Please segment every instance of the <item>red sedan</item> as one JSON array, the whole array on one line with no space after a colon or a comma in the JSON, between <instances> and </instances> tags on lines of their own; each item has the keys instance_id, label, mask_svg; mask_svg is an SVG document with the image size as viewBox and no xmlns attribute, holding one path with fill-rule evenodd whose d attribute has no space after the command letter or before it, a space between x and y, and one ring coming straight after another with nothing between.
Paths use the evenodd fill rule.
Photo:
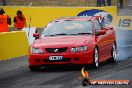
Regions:
<instances>
[{"instance_id":1,"label":"red sedan","mask_svg":"<svg viewBox=\"0 0 132 88\"><path fill-rule=\"evenodd\" d=\"M29 52L29 66L30 70L34 71L41 67L41 66L52 65L72 64L91 64L95 67L98 67L100 62L101 62L105 61L109 59L110 61L115 62L116 58L117 51L116 40L116 36L113 28L111 27L105 27L99 22L98 18L94 17L70 17L68 18L61 18L51 22L45 27L41 34L41 36L40 37L38 33L33 34L33 36L37 38L30 47Z\"/></svg>"}]
</instances>

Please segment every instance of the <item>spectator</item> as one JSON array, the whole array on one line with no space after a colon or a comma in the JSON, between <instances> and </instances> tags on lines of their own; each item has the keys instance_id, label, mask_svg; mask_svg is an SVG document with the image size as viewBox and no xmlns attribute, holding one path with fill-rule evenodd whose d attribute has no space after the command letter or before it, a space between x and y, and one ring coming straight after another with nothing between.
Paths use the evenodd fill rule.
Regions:
<instances>
[{"instance_id":1,"label":"spectator","mask_svg":"<svg viewBox=\"0 0 132 88\"><path fill-rule=\"evenodd\" d=\"M124 5L123 0L119 0L119 5L120 9L123 9L123 3Z\"/></svg>"},{"instance_id":2,"label":"spectator","mask_svg":"<svg viewBox=\"0 0 132 88\"><path fill-rule=\"evenodd\" d=\"M126 6L128 6L128 0L126 0Z\"/></svg>"},{"instance_id":3,"label":"spectator","mask_svg":"<svg viewBox=\"0 0 132 88\"><path fill-rule=\"evenodd\" d=\"M111 1L113 0L107 0L107 5L110 6L111 6Z\"/></svg>"},{"instance_id":4,"label":"spectator","mask_svg":"<svg viewBox=\"0 0 132 88\"><path fill-rule=\"evenodd\" d=\"M106 6L106 4L105 0L101 0L101 6L104 5L102 6Z\"/></svg>"},{"instance_id":5,"label":"spectator","mask_svg":"<svg viewBox=\"0 0 132 88\"><path fill-rule=\"evenodd\" d=\"M0 8L0 32L8 32L8 25L11 25L11 18L8 16L3 14L5 13L4 9Z\"/></svg>"},{"instance_id":6,"label":"spectator","mask_svg":"<svg viewBox=\"0 0 132 88\"><path fill-rule=\"evenodd\" d=\"M3 6L4 6L8 5L6 4L6 0L2 0L3 4Z\"/></svg>"},{"instance_id":7,"label":"spectator","mask_svg":"<svg viewBox=\"0 0 132 88\"><path fill-rule=\"evenodd\" d=\"M97 7L100 7L100 0L97 0L96 3L97 3Z\"/></svg>"},{"instance_id":8,"label":"spectator","mask_svg":"<svg viewBox=\"0 0 132 88\"><path fill-rule=\"evenodd\" d=\"M97 0L97 7L101 7L102 5L105 6L106 6L106 4L105 0Z\"/></svg>"},{"instance_id":9,"label":"spectator","mask_svg":"<svg viewBox=\"0 0 132 88\"><path fill-rule=\"evenodd\" d=\"M25 26L26 28L26 21L25 17L22 12L23 11L18 10L16 14L18 15L14 17L14 30L17 31L21 31Z\"/></svg>"}]
</instances>

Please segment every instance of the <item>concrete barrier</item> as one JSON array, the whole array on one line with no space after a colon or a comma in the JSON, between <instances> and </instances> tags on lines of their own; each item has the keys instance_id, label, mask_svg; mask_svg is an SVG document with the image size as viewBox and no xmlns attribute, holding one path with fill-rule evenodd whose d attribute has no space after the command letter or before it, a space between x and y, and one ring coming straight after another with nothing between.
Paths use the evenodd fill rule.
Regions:
<instances>
[{"instance_id":1,"label":"concrete barrier","mask_svg":"<svg viewBox=\"0 0 132 88\"><path fill-rule=\"evenodd\" d=\"M76 16L81 12L88 10L95 9L99 10L103 10L109 13L113 18L112 22L110 26L114 27L116 29L121 29L121 27L127 29L132 29L130 19L132 19L132 16L118 16L117 13L117 6L103 7L23 7L13 6L9 6L3 7L1 6L0 8L4 8L5 12L10 16L11 16L11 17L13 21L13 17L16 15L16 11L18 10L22 10L24 15L25 15L27 20L27 24L28 26L30 22L30 26L33 27L42 28L47 25L47 24L53 20L58 19L56 18L71 16ZM128 20L124 18L128 18L130 20ZM12 23L11 28L13 25ZM31 19L31 23L30 21Z\"/></svg>"},{"instance_id":2,"label":"concrete barrier","mask_svg":"<svg viewBox=\"0 0 132 88\"><path fill-rule=\"evenodd\" d=\"M118 29L129 30L127 29L132 30L132 16L117 16L116 20L115 18L116 21L114 25L115 28Z\"/></svg>"},{"instance_id":3,"label":"concrete barrier","mask_svg":"<svg viewBox=\"0 0 132 88\"><path fill-rule=\"evenodd\" d=\"M27 55L28 51L28 47L29 47L28 41L26 35L26 33L24 32L19 32L13 31L15 32L11 32L7 33L7 32L0 33L0 60L4 60L17 57Z\"/></svg>"},{"instance_id":4,"label":"concrete barrier","mask_svg":"<svg viewBox=\"0 0 132 88\"><path fill-rule=\"evenodd\" d=\"M18 6L20 7L16 6L8 6L6 7L0 7L1 8L3 8L5 10L6 14L10 16L13 20L13 18L16 14L17 9L18 10L22 10L22 11L25 16L27 20L27 26L30 22L30 18L31 20L31 25L29 26L33 27L42 28L47 25L47 24L53 20L54 20L61 17L78 16L76 15L83 11L87 10L96 9L107 11L109 13L113 16L113 19L115 19L117 15L117 8L116 6L106 7L108 6L104 7L22 7ZM13 27L13 24L12 25Z\"/></svg>"}]
</instances>

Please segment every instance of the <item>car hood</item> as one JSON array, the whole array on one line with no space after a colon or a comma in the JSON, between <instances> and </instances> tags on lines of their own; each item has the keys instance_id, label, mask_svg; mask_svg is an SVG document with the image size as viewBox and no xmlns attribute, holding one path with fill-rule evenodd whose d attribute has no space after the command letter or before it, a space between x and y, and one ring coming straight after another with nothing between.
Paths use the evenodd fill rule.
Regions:
<instances>
[{"instance_id":1,"label":"car hood","mask_svg":"<svg viewBox=\"0 0 132 88\"><path fill-rule=\"evenodd\" d=\"M46 47L50 48L53 47L51 48L60 47L64 47L75 46L82 45L87 42L91 40L92 35L83 36L79 35L81 36L59 36L49 37L45 37L35 40L33 44L33 47L41 48Z\"/></svg>"}]
</instances>

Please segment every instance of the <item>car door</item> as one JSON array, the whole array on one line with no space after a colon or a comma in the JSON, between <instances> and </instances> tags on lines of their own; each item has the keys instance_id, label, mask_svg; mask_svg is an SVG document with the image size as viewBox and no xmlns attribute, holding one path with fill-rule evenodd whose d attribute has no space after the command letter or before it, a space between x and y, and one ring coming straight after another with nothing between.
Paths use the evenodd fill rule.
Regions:
<instances>
[{"instance_id":1,"label":"car door","mask_svg":"<svg viewBox=\"0 0 132 88\"><path fill-rule=\"evenodd\" d=\"M108 59L111 55L112 47L114 43L114 38L116 37L112 35L114 35L114 30L109 28L109 27L104 28L106 29L106 36L105 34L106 38L107 47L106 45L107 51L107 55L105 56L109 57L105 59Z\"/></svg>"},{"instance_id":2,"label":"car door","mask_svg":"<svg viewBox=\"0 0 132 88\"><path fill-rule=\"evenodd\" d=\"M99 53L99 62L104 61L106 58L107 52L108 54L107 41L107 33L102 35L98 35L98 31L101 30L105 30L99 21L96 19L95 21L95 25L96 39L96 43L98 47Z\"/></svg>"}]
</instances>

